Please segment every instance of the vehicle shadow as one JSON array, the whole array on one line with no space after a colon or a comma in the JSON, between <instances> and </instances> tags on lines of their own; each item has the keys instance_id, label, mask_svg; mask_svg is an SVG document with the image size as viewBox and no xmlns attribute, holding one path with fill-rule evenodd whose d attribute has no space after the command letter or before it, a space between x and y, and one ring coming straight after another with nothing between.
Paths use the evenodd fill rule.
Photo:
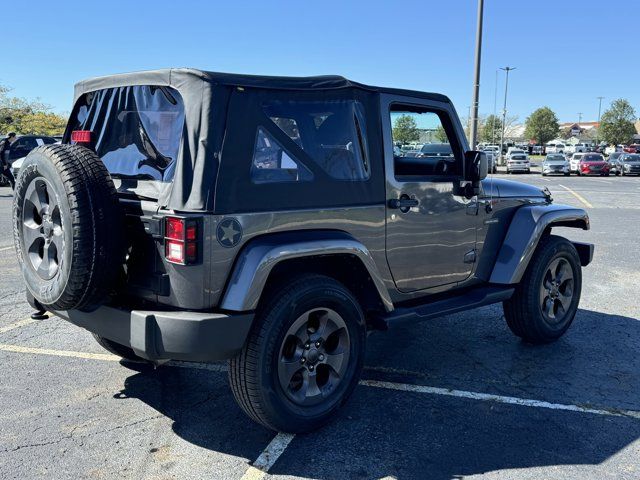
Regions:
<instances>
[{"instance_id":1,"label":"vehicle shadow","mask_svg":"<svg viewBox=\"0 0 640 480\"><path fill-rule=\"evenodd\" d=\"M314 433L297 436L269 473L323 479L346 478L424 478L447 479L499 470L568 465L599 465L640 438L640 419L608 416L505 404L361 386L336 421ZM640 320L581 309L569 333L555 344L536 347L522 343L508 332L499 307L493 306L370 336L364 378L464 390L568 404L591 405L595 408L640 410L640 360L636 350L640 340ZM222 373L199 369L173 368L142 369L127 379L120 396L139 399L173 420L173 431L182 438L202 447L253 460L274 434L249 421L235 404ZM616 459L616 469L625 468L625 459Z\"/></svg>"}]
</instances>

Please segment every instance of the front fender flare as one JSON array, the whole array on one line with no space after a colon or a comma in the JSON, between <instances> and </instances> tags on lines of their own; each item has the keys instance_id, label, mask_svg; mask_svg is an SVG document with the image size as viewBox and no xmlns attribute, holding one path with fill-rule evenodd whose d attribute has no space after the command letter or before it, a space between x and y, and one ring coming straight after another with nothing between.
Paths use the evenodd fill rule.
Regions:
<instances>
[{"instance_id":1,"label":"front fender flare","mask_svg":"<svg viewBox=\"0 0 640 480\"><path fill-rule=\"evenodd\" d=\"M538 244L539 240L548 228L559 226L579 228L587 230L591 227L588 215L585 210L569 206L552 204L550 205L530 205L519 208L512 220L499 253L490 278L490 283L503 284L515 284L520 281Z\"/></svg>"},{"instance_id":2,"label":"front fender flare","mask_svg":"<svg viewBox=\"0 0 640 480\"><path fill-rule=\"evenodd\" d=\"M248 311L255 310L272 269L279 263L287 260L305 257L346 254L357 257L367 270L376 288L378 294L387 311L393 311L393 304L373 258L367 248L360 242L343 232L329 231L300 232L280 233L259 237L250 241L239 254L220 306L222 310L237 311Z\"/></svg>"}]
</instances>

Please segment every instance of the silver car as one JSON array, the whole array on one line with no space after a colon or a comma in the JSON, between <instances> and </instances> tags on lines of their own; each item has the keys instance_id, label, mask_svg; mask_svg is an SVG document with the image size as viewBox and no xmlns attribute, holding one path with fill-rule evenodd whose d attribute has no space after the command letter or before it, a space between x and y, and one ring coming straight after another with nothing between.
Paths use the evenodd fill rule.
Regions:
<instances>
[{"instance_id":1,"label":"silver car","mask_svg":"<svg viewBox=\"0 0 640 480\"><path fill-rule=\"evenodd\" d=\"M551 174L562 174L566 176L570 176L570 166L569 162L563 154L550 154L545 157L542 163L542 177Z\"/></svg>"}]
</instances>

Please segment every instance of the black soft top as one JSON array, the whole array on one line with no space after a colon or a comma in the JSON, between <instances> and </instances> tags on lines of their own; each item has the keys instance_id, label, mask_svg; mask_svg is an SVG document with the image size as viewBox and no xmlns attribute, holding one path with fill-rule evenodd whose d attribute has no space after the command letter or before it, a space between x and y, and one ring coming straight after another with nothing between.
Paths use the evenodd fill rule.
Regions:
<instances>
[{"instance_id":1,"label":"black soft top","mask_svg":"<svg viewBox=\"0 0 640 480\"><path fill-rule=\"evenodd\" d=\"M371 95L386 93L450 103L447 97L439 94L364 85L339 76L283 77L233 74L201 71L194 69L179 68L134 72L87 79L76 84L72 120L84 100L78 102L87 93L108 89L120 89L136 86L170 87L178 91L184 103L184 131L177 157L175 175L172 182L140 181L136 187L131 189L140 194L158 199L160 206L179 211L199 211L213 208L211 192L215 183L225 131L226 106L232 93L241 88L248 90L279 91L278 93L292 96L333 91L338 94ZM75 122L70 120L63 141L68 142Z\"/></svg>"},{"instance_id":2,"label":"black soft top","mask_svg":"<svg viewBox=\"0 0 640 480\"><path fill-rule=\"evenodd\" d=\"M327 75L300 77L252 75L205 71L187 68L173 68L112 75L87 79L76 84L75 101L81 95L90 91L119 86L138 85L150 85L155 78L155 84L163 84L172 85L178 82L188 85L190 76L194 82L203 81L215 85L221 85L238 87L304 91L343 89L353 88L365 90L372 92L387 93L434 100L442 102L451 102L445 95L413 90L373 86L359 83L337 75Z\"/></svg>"}]
</instances>

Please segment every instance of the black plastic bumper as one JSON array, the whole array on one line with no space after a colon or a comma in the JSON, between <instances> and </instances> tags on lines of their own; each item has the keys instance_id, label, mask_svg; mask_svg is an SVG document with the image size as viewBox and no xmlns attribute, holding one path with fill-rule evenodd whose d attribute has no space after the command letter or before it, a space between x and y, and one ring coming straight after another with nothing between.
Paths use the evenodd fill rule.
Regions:
<instances>
[{"instance_id":1,"label":"black plastic bumper","mask_svg":"<svg viewBox=\"0 0 640 480\"><path fill-rule=\"evenodd\" d=\"M254 317L254 313L243 313L233 314L181 311L155 311L127 310L103 306L92 312L85 312L77 310L63 311L54 313L76 325L115 342L132 348L138 356L152 361L169 359L202 362L224 360L237 355L244 344Z\"/></svg>"}]
</instances>

